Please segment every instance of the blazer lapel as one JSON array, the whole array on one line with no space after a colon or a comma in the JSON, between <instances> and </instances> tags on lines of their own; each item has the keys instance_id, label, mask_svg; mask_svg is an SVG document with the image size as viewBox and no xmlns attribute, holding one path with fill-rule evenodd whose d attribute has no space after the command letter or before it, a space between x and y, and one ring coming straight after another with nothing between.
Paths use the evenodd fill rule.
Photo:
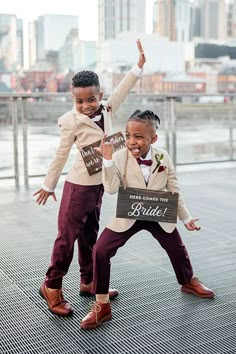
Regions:
<instances>
[{"instance_id":1,"label":"blazer lapel","mask_svg":"<svg viewBox=\"0 0 236 354\"><path fill-rule=\"evenodd\" d=\"M87 116L83 114L77 114L76 116L76 120L77 119L82 122L92 127L93 128L103 132L103 130L94 122Z\"/></svg>"},{"instance_id":2,"label":"blazer lapel","mask_svg":"<svg viewBox=\"0 0 236 354\"><path fill-rule=\"evenodd\" d=\"M147 188L151 187L151 186L157 177L158 171L158 170L157 168L153 174L153 172L157 165L157 163L155 157L155 153L157 152L151 145L152 155L152 159L153 163L151 168L151 172L148 182Z\"/></svg>"},{"instance_id":3,"label":"blazer lapel","mask_svg":"<svg viewBox=\"0 0 236 354\"><path fill-rule=\"evenodd\" d=\"M104 121L104 131L107 135L111 135L112 133L112 128L111 113L107 111L105 107L104 106L103 112L102 110Z\"/></svg>"}]
</instances>

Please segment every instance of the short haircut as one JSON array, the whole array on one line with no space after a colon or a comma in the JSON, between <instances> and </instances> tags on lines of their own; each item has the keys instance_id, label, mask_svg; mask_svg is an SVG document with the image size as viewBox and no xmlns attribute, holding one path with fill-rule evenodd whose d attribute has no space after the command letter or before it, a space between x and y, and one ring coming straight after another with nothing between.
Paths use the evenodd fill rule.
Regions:
<instances>
[{"instance_id":1,"label":"short haircut","mask_svg":"<svg viewBox=\"0 0 236 354\"><path fill-rule=\"evenodd\" d=\"M158 124L160 124L160 120L158 116L153 112L149 110L142 111L140 110L136 110L136 111L132 113L130 117L128 118L128 122L131 121L135 121L140 122L147 123L153 126L154 129L158 129Z\"/></svg>"},{"instance_id":2,"label":"short haircut","mask_svg":"<svg viewBox=\"0 0 236 354\"><path fill-rule=\"evenodd\" d=\"M72 87L83 87L94 86L98 88L99 90L100 86L99 79L97 74L95 72L87 70L83 70L74 75L74 76L72 79Z\"/></svg>"}]
</instances>

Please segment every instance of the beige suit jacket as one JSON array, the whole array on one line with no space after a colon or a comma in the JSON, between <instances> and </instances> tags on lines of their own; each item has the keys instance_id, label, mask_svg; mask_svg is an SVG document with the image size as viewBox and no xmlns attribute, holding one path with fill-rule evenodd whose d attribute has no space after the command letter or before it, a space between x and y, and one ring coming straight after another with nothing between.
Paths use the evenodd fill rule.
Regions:
<instances>
[{"instance_id":1,"label":"beige suit jacket","mask_svg":"<svg viewBox=\"0 0 236 354\"><path fill-rule=\"evenodd\" d=\"M50 166L44 181L44 185L49 191L53 191L55 188L68 157L73 144L75 144L78 150L75 163L70 170L65 180L75 184L86 185L97 185L102 183L102 172L99 172L91 176L88 173L81 154L80 149L87 145L88 145L102 139L104 133L100 127L87 116L77 112L75 108L59 118L58 123L60 129L61 135L60 143L56 153L55 157ZM132 71L129 71L117 87L107 102L107 108L108 106L112 109L107 110L105 105L103 110L105 134L110 135L112 132L112 115L116 112L135 84L138 78Z\"/></svg>"},{"instance_id":2,"label":"beige suit jacket","mask_svg":"<svg viewBox=\"0 0 236 354\"><path fill-rule=\"evenodd\" d=\"M110 168L103 165L103 182L105 190L108 194L113 194L117 192L120 186L124 186L126 184L127 187L137 188L160 191L173 191L179 193L178 212L178 216L180 220L184 220L190 218L190 215L185 205L180 189L173 164L167 152L160 149L154 149L151 145L151 150L153 163L151 169L150 177L147 186L139 165L136 160L129 151L125 148L113 154L113 164ZM128 230L135 222L136 220L112 217L107 226L105 227L117 232L122 232ZM156 166L155 153L163 154L164 158L161 163L168 168L164 171L159 172L157 169L153 174L152 172ZM168 233L171 233L177 224L160 222L160 226Z\"/></svg>"}]
</instances>

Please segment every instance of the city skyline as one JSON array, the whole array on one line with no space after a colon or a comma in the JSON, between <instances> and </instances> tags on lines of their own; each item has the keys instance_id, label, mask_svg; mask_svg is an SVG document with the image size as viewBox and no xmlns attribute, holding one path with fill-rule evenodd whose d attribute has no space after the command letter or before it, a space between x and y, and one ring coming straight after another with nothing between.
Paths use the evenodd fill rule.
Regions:
<instances>
[{"instance_id":1,"label":"city skyline","mask_svg":"<svg viewBox=\"0 0 236 354\"><path fill-rule=\"evenodd\" d=\"M12 8L7 10L13 14L0 14L0 30L1 36L0 51L0 67L3 74L1 79L9 89L26 90L32 92L39 90L60 91L68 91L70 78L73 73L85 68L105 73L103 85L106 92L111 92L112 87L125 70L131 67L136 59L135 42L138 37L142 41L147 58L146 70L146 77L142 81L142 85L136 88L138 92L192 92L217 92L217 90L234 89L234 83L227 84L227 80L223 77L224 85L221 85L222 73L226 76L231 73L236 61L235 30L236 19L233 15L236 9L236 0L227 8L225 0L206 0L194 3L189 0L152 0L148 1L136 0L88 0L87 4L94 5L83 14L86 8L79 3L75 11L69 6L63 9L60 5L51 13L52 7L47 7L47 14L42 6L34 9L35 15L27 13L22 16ZM95 40L84 40L79 29L79 18L81 27L81 19L86 20L88 30L97 31ZM149 17L151 12L153 21L149 20L149 24L153 29L150 34L146 29L146 4L149 5ZM23 67L23 17L26 27L25 34L30 40L25 42ZM27 5L27 1L23 0L23 4ZM29 50L27 55L27 46Z\"/></svg>"},{"instance_id":2,"label":"city skyline","mask_svg":"<svg viewBox=\"0 0 236 354\"><path fill-rule=\"evenodd\" d=\"M73 0L67 0L66 3L57 3L55 8L55 3L44 0L35 3L33 7L29 0L21 0L21 6L19 7L15 0L8 0L7 2L1 3L0 8L0 14L15 14L18 18L23 19L24 23L24 27L25 37L27 37L27 31L28 23L35 20L40 16L45 14L49 14L72 15L79 16L79 33L80 39L85 40L97 40L98 33L97 10L97 0L80 0L76 2ZM152 17L153 5L155 0L146 0L146 32L151 34L152 28ZM90 23L94 24L91 27ZM89 18L90 21L88 21L88 14Z\"/></svg>"}]
</instances>

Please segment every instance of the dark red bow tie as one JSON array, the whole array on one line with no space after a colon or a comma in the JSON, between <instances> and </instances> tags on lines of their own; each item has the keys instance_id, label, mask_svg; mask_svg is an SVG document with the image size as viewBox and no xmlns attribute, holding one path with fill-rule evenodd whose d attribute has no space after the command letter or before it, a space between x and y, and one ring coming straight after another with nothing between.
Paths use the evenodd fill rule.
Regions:
<instances>
[{"instance_id":1,"label":"dark red bow tie","mask_svg":"<svg viewBox=\"0 0 236 354\"><path fill-rule=\"evenodd\" d=\"M94 113L93 114L89 116L89 118L93 118L99 115L101 115L103 108L103 107L104 106L100 105L99 109Z\"/></svg>"},{"instance_id":2,"label":"dark red bow tie","mask_svg":"<svg viewBox=\"0 0 236 354\"><path fill-rule=\"evenodd\" d=\"M147 166L151 166L152 164L152 160L151 159L149 160L145 160L138 158L137 157L137 161L139 165L142 164L146 165Z\"/></svg>"}]
</instances>

